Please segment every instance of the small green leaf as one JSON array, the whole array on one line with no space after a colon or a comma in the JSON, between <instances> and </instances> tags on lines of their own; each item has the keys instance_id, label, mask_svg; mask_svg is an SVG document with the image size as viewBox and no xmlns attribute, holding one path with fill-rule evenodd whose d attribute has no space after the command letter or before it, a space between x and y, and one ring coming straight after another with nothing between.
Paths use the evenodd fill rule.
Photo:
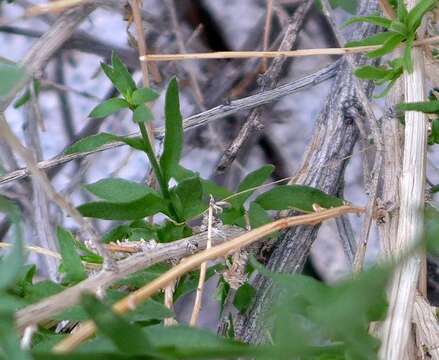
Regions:
<instances>
[{"instance_id":1,"label":"small green leaf","mask_svg":"<svg viewBox=\"0 0 439 360\"><path fill-rule=\"evenodd\" d=\"M142 104L156 100L159 96L154 90L145 87L145 88L136 89L133 93L132 96L132 100L133 104L138 105Z\"/></svg>"},{"instance_id":2,"label":"small green leaf","mask_svg":"<svg viewBox=\"0 0 439 360\"><path fill-rule=\"evenodd\" d=\"M267 212L258 204L254 202L253 201L250 205L248 213L251 228L253 229L259 227L268 223L272 220L271 219Z\"/></svg>"},{"instance_id":3,"label":"small green leaf","mask_svg":"<svg viewBox=\"0 0 439 360\"><path fill-rule=\"evenodd\" d=\"M81 281L86 278L86 273L79 255L77 252L74 244L76 241L71 233L60 227L57 227L57 237L60 249L62 259L62 263L61 267L62 271L65 275L64 281L67 283L76 283Z\"/></svg>"},{"instance_id":4,"label":"small green leaf","mask_svg":"<svg viewBox=\"0 0 439 360\"><path fill-rule=\"evenodd\" d=\"M135 201L153 192L152 189L144 185L123 179L117 178L109 178L107 179L103 179L95 183L84 185L84 188L96 196L104 200L115 203L126 203Z\"/></svg>"},{"instance_id":5,"label":"small green leaf","mask_svg":"<svg viewBox=\"0 0 439 360\"><path fill-rule=\"evenodd\" d=\"M400 22L405 23L407 22L408 16L408 12L404 0L397 0L397 18Z\"/></svg>"},{"instance_id":6,"label":"small green leaf","mask_svg":"<svg viewBox=\"0 0 439 360\"><path fill-rule=\"evenodd\" d=\"M405 70L409 73L413 73L413 68L412 51L415 35L411 35L407 38L406 42L403 57L403 66Z\"/></svg>"},{"instance_id":7,"label":"small green leaf","mask_svg":"<svg viewBox=\"0 0 439 360\"><path fill-rule=\"evenodd\" d=\"M166 95L165 104L165 130L164 147L163 152L160 158L160 164L165 182L168 183L173 174L177 169L181 157L183 146L183 134L182 117L180 111L179 93L177 80L174 77L169 84Z\"/></svg>"},{"instance_id":8,"label":"small green leaf","mask_svg":"<svg viewBox=\"0 0 439 360\"><path fill-rule=\"evenodd\" d=\"M293 209L304 212L314 212L313 205L315 204L324 208L338 207L343 205L343 200L339 198L329 195L317 189L302 185L281 185L259 196L255 201L258 204L263 208L267 210L276 210Z\"/></svg>"},{"instance_id":9,"label":"small green leaf","mask_svg":"<svg viewBox=\"0 0 439 360\"><path fill-rule=\"evenodd\" d=\"M117 53L113 51L112 56L112 64L115 75L118 77L118 80L123 86L124 91L120 92L123 94L130 94L135 91L136 85L130 73L125 65L117 54Z\"/></svg>"},{"instance_id":10,"label":"small green leaf","mask_svg":"<svg viewBox=\"0 0 439 360\"><path fill-rule=\"evenodd\" d=\"M393 35L386 40L381 47L376 50L370 52L366 55L371 59L384 56L385 55L392 52L404 39L405 38L403 35L392 33Z\"/></svg>"},{"instance_id":11,"label":"small green leaf","mask_svg":"<svg viewBox=\"0 0 439 360\"><path fill-rule=\"evenodd\" d=\"M112 67L104 63L101 63L101 67L106 75L121 94L128 100L131 96L132 93L136 88L135 84L129 72L126 67L122 62L115 52L113 52L112 57Z\"/></svg>"},{"instance_id":12,"label":"small green leaf","mask_svg":"<svg viewBox=\"0 0 439 360\"><path fill-rule=\"evenodd\" d=\"M129 104L123 99L119 98L112 98L110 99L105 101L94 108L89 115L89 117L94 118L104 118L124 108L128 108Z\"/></svg>"},{"instance_id":13,"label":"small green leaf","mask_svg":"<svg viewBox=\"0 0 439 360\"><path fill-rule=\"evenodd\" d=\"M355 69L355 75L359 78L365 80L379 80L384 78L389 74L389 70L386 69L382 67L377 67L368 65Z\"/></svg>"},{"instance_id":14,"label":"small green leaf","mask_svg":"<svg viewBox=\"0 0 439 360\"><path fill-rule=\"evenodd\" d=\"M14 330L14 320L13 313L9 312L0 312L0 356L2 359L21 360L31 360L32 358L28 352L28 351L20 349L20 342L19 338Z\"/></svg>"},{"instance_id":15,"label":"small green leaf","mask_svg":"<svg viewBox=\"0 0 439 360\"><path fill-rule=\"evenodd\" d=\"M18 109L29 101L31 97L31 93L29 89L27 89L23 95L14 103L13 107L16 109ZM32 85L34 88L35 95L39 96L41 86L40 83L40 81L36 80L34 80Z\"/></svg>"},{"instance_id":16,"label":"small green leaf","mask_svg":"<svg viewBox=\"0 0 439 360\"><path fill-rule=\"evenodd\" d=\"M416 102L399 104L397 107L398 110L405 111L417 111L427 113L439 113L439 103L438 99L433 101L423 102Z\"/></svg>"},{"instance_id":17,"label":"small green leaf","mask_svg":"<svg viewBox=\"0 0 439 360\"><path fill-rule=\"evenodd\" d=\"M82 305L97 326L100 334L111 340L118 349L124 353L129 354L146 354L151 353L151 346L147 335L143 333L141 328L134 324L130 324L128 321L113 313L111 309L97 300L94 296L86 294L82 298Z\"/></svg>"},{"instance_id":18,"label":"small green leaf","mask_svg":"<svg viewBox=\"0 0 439 360\"><path fill-rule=\"evenodd\" d=\"M196 176L191 178L186 179L179 183L176 187L172 189L172 193L176 195L181 203L182 211L183 218L187 220L202 213L207 207L207 205L203 203L202 199L203 193L203 189L200 177Z\"/></svg>"},{"instance_id":19,"label":"small green leaf","mask_svg":"<svg viewBox=\"0 0 439 360\"><path fill-rule=\"evenodd\" d=\"M355 14L356 13L357 5L357 1L355 0L330 0L330 3L333 8L337 8L339 7L351 14Z\"/></svg>"},{"instance_id":20,"label":"small green leaf","mask_svg":"<svg viewBox=\"0 0 439 360\"><path fill-rule=\"evenodd\" d=\"M256 188L262 185L269 178L272 173L274 169L274 165L266 165L248 174L241 182L238 188L238 193L244 192L230 199L229 201L234 207L238 208L242 206L248 198L252 195Z\"/></svg>"},{"instance_id":21,"label":"small green leaf","mask_svg":"<svg viewBox=\"0 0 439 360\"><path fill-rule=\"evenodd\" d=\"M9 94L10 91L15 87L17 83L23 80L26 76L25 71L17 65L11 64L0 63L0 98Z\"/></svg>"},{"instance_id":22,"label":"small green leaf","mask_svg":"<svg viewBox=\"0 0 439 360\"><path fill-rule=\"evenodd\" d=\"M352 41L348 42L345 46L347 47L351 47L368 46L380 45L384 44L384 42L394 35L393 33L389 32L382 32L377 34L376 34L361 40Z\"/></svg>"},{"instance_id":23,"label":"small green leaf","mask_svg":"<svg viewBox=\"0 0 439 360\"><path fill-rule=\"evenodd\" d=\"M134 122L139 123L145 123L149 122L153 119L153 115L151 111L148 107L143 104L141 104L136 107L133 113L133 118Z\"/></svg>"},{"instance_id":24,"label":"small green leaf","mask_svg":"<svg viewBox=\"0 0 439 360\"><path fill-rule=\"evenodd\" d=\"M78 207L78 209L83 216L107 220L138 220L161 212L167 215L167 208L168 202L162 198L152 193L151 193L133 202L125 203L116 203L103 201L86 203Z\"/></svg>"},{"instance_id":25,"label":"small green leaf","mask_svg":"<svg viewBox=\"0 0 439 360\"><path fill-rule=\"evenodd\" d=\"M397 33L404 36L405 38L409 34L409 30L408 30L406 25L403 23L397 20L396 20L392 22L390 27L389 30L393 32Z\"/></svg>"},{"instance_id":26,"label":"small green leaf","mask_svg":"<svg viewBox=\"0 0 439 360\"><path fill-rule=\"evenodd\" d=\"M350 25L355 23L364 22L372 24L383 27L387 29L391 26L392 21L386 18L379 16L362 16L360 17L354 17L350 19L343 24L343 27Z\"/></svg>"},{"instance_id":27,"label":"small green leaf","mask_svg":"<svg viewBox=\"0 0 439 360\"><path fill-rule=\"evenodd\" d=\"M411 33L414 33L420 25L420 24L425 13L433 9L437 4L437 0L420 0L422 1L418 1L416 5L411 9L408 15L407 24L409 29Z\"/></svg>"},{"instance_id":28,"label":"small green leaf","mask_svg":"<svg viewBox=\"0 0 439 360\"><path fill-rule=\"evenodd\" d=\"M246 283L239 287L239 288L236 293L233 303L235 307L241 314L245 313L253 298L256 292L255 288L250 285L251 284Z\"/></svg>"},{"instance_id":29,"label":"small green leaf","mask_svg":"<svg viewBox=\"0 0 439 360\"><path fill-rule=\"evenodd\" d=\"M0 290L5 289L13 285L17 278L19 277L24 260L23 242L21 230L19 207L5 197L0 195L0 212L6 213L9 219L14 226L15 234L15 240L12 248L7 256L2 256L0 259Z\"/></svg>"},{"instance_id":30,"label":"small green leaf","mask_svg":"<svg viewBox=\"0 0 439 360\"><path fill-rule=\"evenodd\" d=\"M93 151L102 146L106 144L114 142L119 140L118 136L108 133L101 133L89 136L82 139L76 142L70 146L65 149L64 153L67 155L78 153Z\"/></svg>"}]
</instances>

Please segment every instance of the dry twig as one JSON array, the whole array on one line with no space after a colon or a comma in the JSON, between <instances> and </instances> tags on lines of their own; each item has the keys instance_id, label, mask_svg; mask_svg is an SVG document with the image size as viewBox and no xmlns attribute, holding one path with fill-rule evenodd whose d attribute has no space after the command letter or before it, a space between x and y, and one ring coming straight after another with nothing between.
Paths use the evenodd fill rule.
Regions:
<instances>
[{"instance_id":1,"label":"dry twig","mask_svg":"<svg viewBox=\"0 0 439 360\"><path fill-rule=\"evenodd\" d=\"M204 262L218 258L246 247L266 236L275 232L286 228L305 224L314 225L326 220L349 213L362 213L363 209L357 207L347 206L341 206L316 213L286 218L262 226L224 243L205 250L188 258L159 277L143 287L113 305L113 312L120 314L124 314L134 309L140 304L148 299L158 291L177 278L199 266ZM77 331L71 334L55 346L53 350L58 353L63 353L70 352L96 332L96 325L91 321L87 321L81 325Z\"/></svg>"}]
</instances>

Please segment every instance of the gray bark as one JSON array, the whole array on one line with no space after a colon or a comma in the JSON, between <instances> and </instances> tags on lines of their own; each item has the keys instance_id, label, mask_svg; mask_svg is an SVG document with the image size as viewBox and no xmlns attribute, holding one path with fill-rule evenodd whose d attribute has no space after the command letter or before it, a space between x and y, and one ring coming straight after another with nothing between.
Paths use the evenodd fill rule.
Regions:
<instances>
[{"instance_id":1,"label":"gray bark","mask_svg":"<svg viewBox=\"0 0 439 360\"><path fill-rule=\"evenodd\" d=\"M359 135L359 131L351 114L356 113L360 114L364 113L356 95L355 84L348 60L343 60L339 71L323 109L316 122L314 133L301 168L297 175L296 182L318 188L330 194L337 194L343 188L344 171ZM288 273L296 273L301 271L308 256L312 245L317 235L319 227L301 226L282 233L279 238L274 244L266 263L267 268L272 271ZM257 274L252 283L257 291L253 301L246 314L237 316L235 327L236 336L244 342L259 344L266 341L267 328L268 324L264 321L265 314L273 302L276 290L271 280ZM376 31L376 27L365 25L360 25L353 34L354 39L363 38L370 35ZM362 2L360 14L370 14L377 11L377 1L371 0ZM365 83L365 92L370 95L372 88L371 83ZM359 56L356 60L360 64L365 62ZM352 112L352 108L358 111Z\"/></svg>"}]
</instances>

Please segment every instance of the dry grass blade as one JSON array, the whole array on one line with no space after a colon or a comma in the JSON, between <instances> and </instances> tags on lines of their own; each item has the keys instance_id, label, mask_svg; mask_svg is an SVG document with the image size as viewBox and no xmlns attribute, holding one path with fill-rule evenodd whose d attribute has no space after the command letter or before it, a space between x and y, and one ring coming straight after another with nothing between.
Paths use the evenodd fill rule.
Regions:
<instances>
[{"instance_id":1,"label":"dry grass blade","mask_svg":"<svg viewBox=\"0 0 439 360\"><path fill-rule=\"evenodd\" d=\"M73 7L93 2L95 0L58 0L58 1L41 4L33 6L25 10L25 16L28 17L36 16L51 12L58 12L66 10Z\"/></svg>"},{"instance_id":2,"label":"dry grass blade","mask_svg":"<svg viewBox=\"0 0 439 360\"><path fill-rule=\"evenodd\" d=\"M381 45L373 46L345 47L341 48L328 48L306 49L287 51L229 51L202 53L180 54L155 54L143 56L139 60L146 61L174 61L197 60L228 59L264 58L274 58L279 56L292 57L302 57L324 55L342 55L369 52L370 51L378 49ZM419 46L431 44L439 42L439 36L435 36L429 38L418 40L414 42L414 46Z\"/></svg>"},{"instance_id":3,"label":"dry grass blade","mask_svg":"<svg viewBox=\"0 0 439 360\"><path fill-rule=\"evenodd\" d=\"M235 252L251 244L272 233L289 227L307 224L314 225L339 216L350 213L362 213L364 209L352 206L346 205L339 207L326 210L316 213L286 218L265 225L253 230L222 244L203 251L188 258L159 277L115 304L113 307L113 311L119 314L124 314L135 308L177 278L199 266L204 262L225 256L230 253ZM53 349L56 353L66 353L74 349L95 333L96 327L92 321L88 321L81 325L78 330L57 344Z\"/></svg>"}]
</instances>

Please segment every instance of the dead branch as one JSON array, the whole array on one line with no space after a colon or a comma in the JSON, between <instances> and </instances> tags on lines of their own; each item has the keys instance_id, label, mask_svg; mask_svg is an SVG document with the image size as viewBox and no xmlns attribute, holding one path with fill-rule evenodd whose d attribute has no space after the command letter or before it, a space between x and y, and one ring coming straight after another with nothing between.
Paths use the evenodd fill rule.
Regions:
<instances>
[{"instance_id":1,"label":"dead branch","mask_svg":"<svg viewBox=\"0 0 439 360\"><path fill-rule=\"evenodd\" d=\"M225 151L217 166L216 172L221 173L227 169L235 159L243 145L247 142L256 129L260 129L262 125L260 120L261 116L261 108L256 108L250 113L235 139L232 142ZM279 48L279 52L286 51L294 47L300 29L313 3L313 0L308 0L301 5L294 13L286 30L283 39ZM278 55L273 61L267 71L260 77L260 91L262 92L274 88L278 82L281 71L286 59L286 58Z\"/></svg>"},{"instance_id":2,"label":"dead branch","mask_svg":"<svg viewBox=\"0 0 439 360\"><path fill-rule=\"evenodd\" d=\"M335 217L350 213L360 213L364 210L358 207L346 206L334 208L311 214L296 216L278 220L255 229L224 243L205 250L188 258L148 284L119 301L113 305L113 311L119 314L123 314L133 310L140 304L148 299L160 289L164 287L177 278L199 266L204 262L218 258L246 247L266 236L275 232L289 227L307 224L313 225ZM95 332L96 328L93 322L89 321L80 326L78 330L67 337L56 345L53 349L55 352L62 353L70 352Z\"/></svg>"}]
</instances>

